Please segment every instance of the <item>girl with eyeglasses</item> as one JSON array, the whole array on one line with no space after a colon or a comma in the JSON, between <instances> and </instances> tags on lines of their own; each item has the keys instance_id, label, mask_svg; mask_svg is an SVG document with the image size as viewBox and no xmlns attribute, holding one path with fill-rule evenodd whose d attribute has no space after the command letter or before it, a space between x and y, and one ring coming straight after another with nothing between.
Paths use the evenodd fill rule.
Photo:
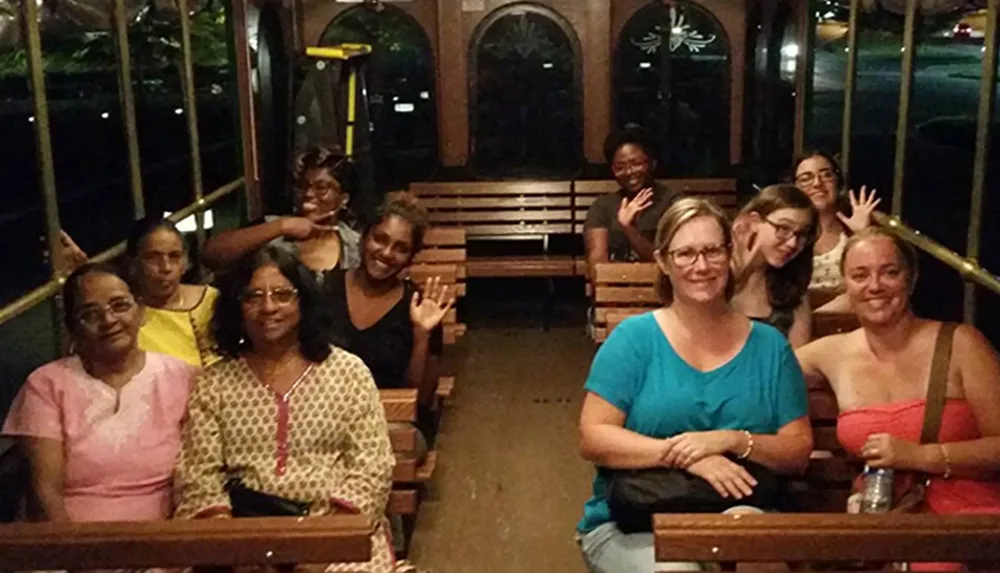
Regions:
<instances>
[{"instance_id":1,"label":"girl with eyeglasses","mask_svg":"<svg viewBox=\"0 0 1000 573\"><path fill-rule=\"evenodd\" d=\"M32 487L44 521L134 521L167 519L172 513L172 476L180 444L181 426L196 370L185 362L165 355L141 350L137 341L144 314L123 276L113 267L102 264L85 264L69 275L63 290L66 323L77 353L49 363L33 372L20 390L4 424L3 434L17 438L30 463Z\"/></svg>"},{"instance_id":2,"label":"girl with eyeglasses","mask_svg":"<svg viewBox=\"0 0 1000 573\"><path fill-rule=\"evenodd\" d=\"M215 316L215 335L225 359L205 369L196 382L189 403L190 418L184 428L176 478L179 518L231 518L234 510L224 485L228 476L238 477L246 488L309 504L309 515L362 514L377 525L371 536L371 562L343 566L347 571L392 572L393 560L384 517L395 463L382 404L371 373L359 357L329 344L329 322L312 273L288 252L272 244L249 256L227 277Z\"/></svg>"},{"instance_id":3,"label":"girl with eyeglasses","mask_svg":"<svg viewBox=\"0 0 1000 573\"><path fill-rule=\"evenodd\" d=\"M812 277L808 288L832 291L843 291L844 283L840 268L840 259L847 241L848 234L856 233L868 226L873 212L881 200L876 198L874 188L870 193L863 185L857 195L851 190L845 197L845 184L840 166L833 156L822 151L814 150L803 155L794 162L794 184L810 197L818 214L819 234L814 246ZM846 216L845 212L851 212L851 217Z\"/></svg>"},{"instance_id":4,"label":"girl with eyeglasses","mask_svg":"<svg viewBox=\"0 0 1000 573\"><path fill-rule=\"evenodd\" d=\"M586 393L580 417L580 454L597 467L592 496L576 529L584 559L592 573L624 572L651 573L662 570L701 571L699 563L655 563L653 533L631 530L627 519L624 525L608 503L613 470L677 470L704 481L729 502L726 513L759 513L778 504L780 497L758 491L759 482L751 475L747 460L779 475L804 470L813 446L802 374L790 345L774 327L752 321L730 304L734 284L730 262L732 240L729 221L719 207L703 199L687 198L675 202L661 218L655 238L655 259L661 273L657 289L663 308L629 318L615 328L596 354L585 385Z\"/></svg>"},{"instance_id":5,"label":"girl with eyeglasses","mask_svg":"<svg viewBox=\"0 0 1000 573\"><path fill-rule=\"evenodd\" d=\"M355 268L359 263L359 234L345 221L349 196L341 186L349 166L347 158L333 150L318 148L300 154L295 161L293 177L296 189L296 215L280 217L270 216L259 224L218 235L205 242L203 260L212 268L222 268L235 263L242 257L268 244L273 244L293 254L322 281L330 270Z\"/></svg>"},{"instance_id":6,"label":"girl with eyeglasses","mask_svg":"<svg viewBox=\"0 0 1000 573\"><path fill-rule=\"evenodd\" d=\"M733 242L732 267L735 279L733 305L749 317L772 325L785 335L794 348L800 346L811 340L811 313L806 295L812 271L812 254L816 237L817 213L809 197L793 185L779 184L765 187L740 211L733 224Z\"/></svg>"}]
</instances>

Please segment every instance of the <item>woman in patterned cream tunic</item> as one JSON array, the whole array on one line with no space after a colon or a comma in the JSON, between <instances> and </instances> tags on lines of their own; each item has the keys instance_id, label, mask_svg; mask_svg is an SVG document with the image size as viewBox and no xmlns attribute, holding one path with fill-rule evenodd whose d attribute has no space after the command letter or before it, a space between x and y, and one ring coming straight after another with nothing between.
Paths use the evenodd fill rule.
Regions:
<instances>
[{"instance_id":1,"label":"woman in patterned cream tunic","mask_svg":"<svg viewBox=\"0 0 1000 573\"><path fill-rule=\"evenodd\" d=\"M226 359L204 370L195 385L189 404L189 420L184 429L176 479L178 501L177 518L231 517L232 509L224 485L229 474L237 474L248 488L311 504L310 515L362 513L378 524L372 536L372 559L366 564L338 564L327 569L387 573L393 570L393 555L383 522L394 464L383 408L371 374L358 357L328 344L326 324L311 273L290 254L271 245L248 257L232 275L218 305L215 336Z\"/></svg>"}]
</instances>

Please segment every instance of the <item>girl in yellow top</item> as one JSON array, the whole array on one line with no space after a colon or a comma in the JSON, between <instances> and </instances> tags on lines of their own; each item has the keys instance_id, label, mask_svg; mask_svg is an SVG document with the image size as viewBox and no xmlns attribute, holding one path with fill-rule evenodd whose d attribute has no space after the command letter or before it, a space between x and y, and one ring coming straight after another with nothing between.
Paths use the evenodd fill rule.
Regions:
<instances>
[{"instance_id":1,"label":"girl in yellow top","mask_svg":"<svg viewBox=\"0 0 1000 573\"><path fill-rule=\"evenodd\" d=\"M172 221L164 219L147 218L136 223L128 239L126 253L130 264L135 287L145 307L145 319L138 338L140 348L173 356L195 366L205 367L219 360L211 330L211 324L219 291L212 286L181 283L181 279L188 266L188 255L185 240Z\"/></svg>"}]
</instances>

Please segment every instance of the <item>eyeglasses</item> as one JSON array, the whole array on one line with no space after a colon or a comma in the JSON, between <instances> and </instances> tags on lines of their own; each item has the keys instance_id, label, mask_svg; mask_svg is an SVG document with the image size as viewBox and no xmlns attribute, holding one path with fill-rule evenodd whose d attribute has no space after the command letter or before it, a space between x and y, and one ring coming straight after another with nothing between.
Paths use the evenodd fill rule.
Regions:
<instances>
[{"instance_id":1,"label":"eyeglasses","mask_svg":"<svg viewBox=\"0 0 1000 573\"><path fill-rule=\"evenodd\" d=\"M797 244L802 245L811 238L812 232L811 228L797 230L793 227L782 223L777 223L765 217L764 220L775 229L775 236L780 242L784 242L795 236Z\"/></svg>"},{"instance_id":2,"label":"eyeglasses","mask_svg":"<svg viewBox=\"0 0 1000 573\"><path fill-rule=\"evenodd\" d=\"M666 253L670 258L675 266L680 267L686 267L694 265L699 257L704 257L706 262L713 265L720 264L728 260L729 254L729 245L725 244L718 244L697 249L693 247L684 247L668 251Z\"/></svg>"},{"instance_id":3,"label":"eyeglasses","mask_svg":"<svg viewBox=\"0 0 1000 573\"><path fill-rule=\"evenodd\" d=\"M795 183L797 186L804 187L814 184L818 176L819 179L824 182L828 182L836 180L837 176L836 172L830 168L820 169L819 173L809 172L803 173L795 177Z\"/></svg>"},{"instance_id":4,"label":"eyeglasses","mask_svg":"<svg viewBox=\"0 0 1000 573\"><path fill-rule=\"evenodd\" d=\"M298 296L298 291L296 288L282 287L274 289L263 290L257 289L245 291L240 298L241 302L249 306L257 307L262 306L268 297L278 306L286 306L294 302Z\"/></svg>"},{"instance_id":5,"label":"eyeglasses","mask_svg":"<svg viewBox=\"0 0 1000 573\"><path fill-rule=\"evenodd\" d=\"M107 304L103 305L90 305L80 310L76 315L76 320L81 324L87 327L92 328L100 325L109 311L116 318L122 318L138 305L133 299L121 298L113 300Z\"/></svg>"}]
</instances>

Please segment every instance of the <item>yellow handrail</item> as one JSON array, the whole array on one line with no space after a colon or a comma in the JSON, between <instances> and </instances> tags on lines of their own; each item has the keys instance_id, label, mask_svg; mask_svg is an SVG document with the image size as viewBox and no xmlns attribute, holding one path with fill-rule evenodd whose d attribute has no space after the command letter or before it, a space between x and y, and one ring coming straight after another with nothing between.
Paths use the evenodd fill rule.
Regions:
<instances>
[{"instance_id":1,"label":"yellow handrail","mask_svg":"<svg viewBox=\"0 0 1000 573\"><path fill-rule=\"evenodd\" d=\"M911 244L956 270L968 280L973 281L997 294L1000 294L1000 279L980 266L976 260L964 257L908 226L897 217L879 212L874 212L873 218L877 224L887 228Z\"/></svg>"},{"instance_id":2,"label":"yellow handrail","mask_svg":"<svg viewBox=\"0 0 1000 573\"><path fill-rule=\"evenodd\" d=\"M36 288L10 303L0 308L0 326L47 300L58 293L65 278L61 276ZM243 186L244 182L242 177L226 184L200 199L179 210L168 217L171 221L177 222L195 213L203 210L223 197ZM123 241L90 258L94 262L107 262L121 255L126 248Z\"/></svg>"}]
</instances>

